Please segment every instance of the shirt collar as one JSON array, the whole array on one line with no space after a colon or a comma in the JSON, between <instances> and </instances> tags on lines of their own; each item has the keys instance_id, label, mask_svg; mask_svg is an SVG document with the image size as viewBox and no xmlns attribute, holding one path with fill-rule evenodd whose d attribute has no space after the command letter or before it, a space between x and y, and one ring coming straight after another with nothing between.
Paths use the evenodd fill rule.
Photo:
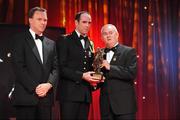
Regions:
<instances>
[{"instance_id":1,"label":"shirt collar","mask_svg":"<svg viewBox=\"0 0 180 120\"><path fill-rule=\"evenodd\" d=\"M112 47L116 47L118 45L118 41L117 43Z\"/></svg>"},{"instance_id":2,"label":"shirt collar","mask_svg":"<svg viewBox=\"0 0 180 120\"><path fill-rule=\"evenodd\" d=\"M75 31L78 36L79 38L81 34L76 30ZM88 35L81 35L85 37Z\"/></svg>"},{"instance_id":3,"label":"shirt collar","mask_svg":"<svg viewBox=\"0 0 180 120\"><path fill-rule=\"evenodd\" d=\"M29 31L31 34L34 40L35 40L35 34L36 34L30 27ZM42 34L41 32L40 36L44 35Z\"/></svg>"}]
</instances>

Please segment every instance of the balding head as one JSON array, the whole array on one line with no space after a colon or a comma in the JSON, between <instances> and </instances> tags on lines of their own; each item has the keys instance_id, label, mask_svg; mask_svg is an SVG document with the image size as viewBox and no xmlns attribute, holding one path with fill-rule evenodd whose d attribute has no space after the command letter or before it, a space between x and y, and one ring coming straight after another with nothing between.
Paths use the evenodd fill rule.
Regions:
<instances>
[{"instance_id":1,"label":"balding head","mask_svg":"<svg viewBox=\"0 0 180 120\"><path fill-rule=\"evenodd\" d=\"M107 24L103 26L101 30L101 35L102 39L106 45L107 48L111 48L115 46L118 42L119 33L118 32L115 26L111 24Z\"/></svg>"},{"instance_id":2,"label":"balding head","mask_svg":"<svg viewBox=\"0 0 180 120\"><path fill-rule=\"evenodd\" d=\"M108 24L104 25L101 29L101 35L103 31L105 28L113 29L115 32L118 32L116 27L112 24Z\"/></svg>"}]
</instances>

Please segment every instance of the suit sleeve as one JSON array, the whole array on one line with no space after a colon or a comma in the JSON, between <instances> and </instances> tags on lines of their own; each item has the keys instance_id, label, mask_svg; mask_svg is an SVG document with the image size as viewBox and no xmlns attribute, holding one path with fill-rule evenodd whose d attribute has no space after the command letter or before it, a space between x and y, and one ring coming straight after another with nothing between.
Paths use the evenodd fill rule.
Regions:
<instances>
[{"instance_id":1,"label":"suit sleeve","mask_svg":"<svg viewBox=\"0 0 180 120\"><path fill-rule=\"evenodd\" d=\"M53 59L52 57L53 61L52 59L53 62L52 63L51 70L48 81L51 85L55 88L57 84L58 74L58 61L56 49L56 45L54 44L52 45L54 46L53 53Z\"/></svg>"},{"instance_id":2,"label":"suit sleeve","mask_svg":"<svg viewBox=\"0 0 180 120\"><path fill-rule=\"evenodd\" d=\"M58 39L57 46L57 50L59 62L59 68L60 68L59 70L61 74L62 77L67 79L68 80L75 81L73 82L80 83L82 79L83 72L75 70L72 70L74 69L68 67L68 51L69 53L68 46L68 42L69 38L66 36L64 36L64 37L59 40Z\"/></svg>"},{"instance_id":3,"label":"suit sleeve","mask_svg":"<svg viewBox=\"0 0 180 120\"><path fill-rule=\"evenodd\" d=\"M120 65L110 65L109 77L113 79L128 80L134 80L136 78L137 64L136 50L133 48L128 50L127 50L126 54L122 57L125 57L126 63L126 64L122 66Z\"/></svg>"},{"instance_id":4,"label":"suit sleeve","mask_svg":"<svg viewBox=\"0 0 180 120\"><path fill-rule=\"evenodd\" d=\"M17 78L16 77L16 82L19 82L25 89L31 93L33 93L34 92L36 87L38 84L37 82L32 79L28 72L27 67L25 60L25 57L24 57L26 53L25 52L25 44L27 44L24 39L26 39L21 37L15 36L14 38L13 36L12 46L11 44L12 48L12 52L11 50L12 56L12 61L13 69L15 73Z\"/></svg>"}]
</instances>

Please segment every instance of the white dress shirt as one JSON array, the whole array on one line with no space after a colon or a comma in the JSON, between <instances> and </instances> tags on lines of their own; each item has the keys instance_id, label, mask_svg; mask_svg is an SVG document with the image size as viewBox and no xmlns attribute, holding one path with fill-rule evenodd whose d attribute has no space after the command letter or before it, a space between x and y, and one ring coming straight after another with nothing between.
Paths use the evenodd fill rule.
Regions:
<instances>
[{"instance_id":1,"label":"white dress shirt","mask_svg":"<svg viewBox=\"0 0 180 120\"><path fill-rule=\"evenodd\" d=\"M114 54L114 52L113 51L109 51L108 53L107 51L106 57L106 61L107 59L108 63L110 63L112 58Z\"/></svg>"},{"instance_id":2,"label":"white dress shirt","mask_svg":"<svg viewBox=\"0 0 180 120\"><path fill-rule=\"evenodd\" d=\"M110 63L113 57L114 53L111 49L110 51L106 53L106 59L108 62L109 63ZM114 47L119 44L117 42Z\"/></svg>"}]
</instances>

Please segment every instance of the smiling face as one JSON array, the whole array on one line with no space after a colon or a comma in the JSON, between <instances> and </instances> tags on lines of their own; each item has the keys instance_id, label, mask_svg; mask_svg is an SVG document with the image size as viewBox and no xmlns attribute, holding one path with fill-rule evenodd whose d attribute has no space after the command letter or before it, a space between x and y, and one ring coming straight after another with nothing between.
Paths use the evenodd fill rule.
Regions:
<instances>
[{"instance_id":1,"label":"smiling face","mask_svg":"<svg viewBox=\"0 0 180 120\"><path fill-rule=\"evenodd\" d=\"M106 24L108 25L104 25L101 30L101 35L102 39L105 43L107 48L112 48L113 47L118 43L118 39L119 35L117 30L115 26L111 24Z\"/></svg>"},{"instance_id":2,"label":"smiling face","mask_svg":"<svg viewBox=\"0 0 180 120\"><path fill-rule=\"evenodd\" d=\"M89 14L85 13L81 14L80 17L79 21L77 20L75 20L76 30L82 35L86 35L89 31L91 24L91 16Z\"/></svg>"},{"instance_id":3,"label":"smiling face","mask_svg":"<svg viewBox=\"0 0 180 120\"><path fill-rule=\"evenodd\" d=\"M39 35L43 33L46 27L47 23L47 13L45 12L39 11L35 11L32 17L33 18L29 18L29 21L31 29L37 34Z\"/></svg>"}]
</instances>

